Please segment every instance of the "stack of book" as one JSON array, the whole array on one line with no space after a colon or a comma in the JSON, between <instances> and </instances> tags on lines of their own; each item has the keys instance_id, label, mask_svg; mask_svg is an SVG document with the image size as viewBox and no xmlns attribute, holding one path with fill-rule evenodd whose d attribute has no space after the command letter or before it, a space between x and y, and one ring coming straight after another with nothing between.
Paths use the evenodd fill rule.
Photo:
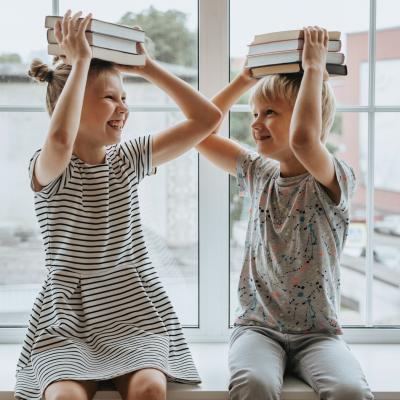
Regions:
<instances>
[{"instance_id":1,"label":"stack of book","mask_svg":"<svg viewBox=\"0 0 400 400\"><path fill-rule=\"evenodd\" d=\"M253 41L249 46L249 50L247 60L247 65L251 70L253 76L259 78L268 75L286 73L302 73L302 52L304 44L304 34L303 30L293 30L287 31L268 33L255 36ZM337 31L329 31L328 51L326 63L326 68L329 75L347 75L347 67L344 63L344 54L340 53L341 45L340 37L341 33Z\"/></svg>"},{"instance_id":2,"label":"stack of book","mask_svg":"<svg viewBox=\"0 0 400 400\"><path fill-rule=\"evenodd\" d=\"M91 19L86 30L85 34L92 51L92 57L124 65L144 65L145 61L145 55L137 53L136 46L136 42L144 42L145 36L145 32L139 29L95 19ZM54 32L54 27L57 20L62 20L61 16L46 16L45 21L45 26L47 29L48 55L60 56L65 55L62 49L57 43Z\"/></svg>"}]
</instances>

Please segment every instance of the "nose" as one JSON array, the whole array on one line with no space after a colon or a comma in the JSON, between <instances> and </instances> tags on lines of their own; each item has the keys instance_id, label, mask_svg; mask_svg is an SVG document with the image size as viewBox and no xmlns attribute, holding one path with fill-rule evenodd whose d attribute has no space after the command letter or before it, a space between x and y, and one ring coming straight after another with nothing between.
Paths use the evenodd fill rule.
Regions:
<instances>
[{"instance_id":1,"label":"nose","mask_svg":"<svg viewBox=\"0 0 400 400\"><path fill-rule=\"evenodd\" d=\"M120 101L118 107L117 112L123 114L129 113L128 112L128 107L124 102Z\"/></svg>"},{"instance_id":2,"label":"nose","mask_svg":"<svg viewBox=\"0 0 400 400\"><path fill-rule=\"evenodd\" d=\"M260 120L258 119L260 118L257 118L252 122L251 127L253 130L257 130L260 129L262 124Z\"/></svg>"}]
</instances>

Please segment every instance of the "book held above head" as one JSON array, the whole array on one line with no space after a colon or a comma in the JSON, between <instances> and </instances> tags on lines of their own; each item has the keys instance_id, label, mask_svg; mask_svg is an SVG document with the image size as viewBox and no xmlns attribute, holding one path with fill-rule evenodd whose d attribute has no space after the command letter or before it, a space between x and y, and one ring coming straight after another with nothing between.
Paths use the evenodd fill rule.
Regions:
<instances>
[{"instance_id":1,"label":"book held above head","mask_svg":"<svg viewBox=\"0 0 400 400\"><path fill-rule=\"evenodd\" d=\"M142 66L145 62L145 54L138 54L137 47L137 43L143 43L145 39L145 32L141 29L95 19L91 19L85 32L85 35L92 52L92 58L95 58L120 64L131 66ZM46 16L45 21L45 26L47 30L48 54L55 56L65 56L64 52L57 40L54 28L57 22L63 19L59 16Z\"/></svg>"},{"instance_id":2,"label":"book held above head","mask_svg":"<svg viewBox=\"0 0 400 400\"><path fill-rule=\"evenodd\" d=\"M249 44L249 48L246 66L251 69L252 77L259 78L268 75L287 73L294 73L301 74L304 72L302 64L303 52L305 48L305 39L303 30L289 30L255 35L254 40ZM329 31L326 41L326 71L330 76L341 75L347 75L347 67L344 63L345 59L344 53L340 53L341 47L341 32L337 31Z\"/></svg>"},{"instance_id":3,"label":"book held above head","mask_svg":"<svg viewBox=\"0 0 400 400\"><path fill-rule=\"evenodd\" d=\"M129 27L125 25L118 24L104 21L92 18L88 26L87 31L94 32L126 39L133 40L139 42L144 42L145 36L145 32L138 28ZM59 16L46 16L45 21L45 28L54 28L55 24L57 20L61 21L63 17Z\"/></svg>"}]
</instances>

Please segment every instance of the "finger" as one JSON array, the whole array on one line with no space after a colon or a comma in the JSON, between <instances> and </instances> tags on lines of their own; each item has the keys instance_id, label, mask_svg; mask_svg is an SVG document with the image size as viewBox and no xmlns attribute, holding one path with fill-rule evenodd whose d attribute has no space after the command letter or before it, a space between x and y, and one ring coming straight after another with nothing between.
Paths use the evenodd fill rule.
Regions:
<instances>
[{"instance_id":1,"label":"finger","mask_svg":"<svg viewBox=\"0 0 400 400\"><path fill-rule=\"evenodd\" d=\"M68 22L71 14L71 10L68 10L65 14L62 21L62 32L64 38L68 33Z\"/></svg>"},{"instance_id":2,"label":"finger","mask_svg":"<svg viewBox=\"0 0 400 400\"><path fill-rule=\"evenodd\" d=\"M63 38L61 30L61 21L57 20L54 27L54 32L56 40L58 43L59 45L62 41L62 37Z\"/></svg>"},{"instance_id":3,"label":"finger","mask_svg":"<svg viewBox=\"0 0 400 400\"><path fill-rule=\"evenodd\" d=\"M84 34L87 29L92 17L92 13L88 13L84 19L83 19L79 25L78 31L78 35L84 35Z\"/></svg>"},{"instance_id":4,"label":"finger","mask_svg":"<svg viewBox=\"0 0 400 400\"><path fill-rule=\"evenodd\" d=\"M77 29L79 24L78 18L81 16L82 12L83 11L79 11L73 15L69 23L69 30L70 32L74 31L74 33Z\"/></svg>"},{"instance_id":5,"label":"finger","mask_svg":"<svg viewBox=\"0 0 400 400\"><path fill-rule=\"evenodd\" d=\"M323 29L317 26L315 26L316 32L318 43L323 43L324 34Z\"/></svg>"},{"instance_id":6,"label":"finger","mask_svg":"<svg viewBox=\"0 0 400 400\"><path fill-rule=\"evenodd\" d=\"M324 47L327 47L328 46L329 36L328 31L325 29L323 29L323 41Z\"/></svg>"},{"instance_id":7,"label":"finger","mask_svg":"<svg viewBox=\"0 0 400 400\"><path fill-rule=\"evenodd\" d=\"M308 27L304 27L303 29L304 33L304 37L305 43L309 43L310 41L310 33Z\"/></svg>"}]
</instances>

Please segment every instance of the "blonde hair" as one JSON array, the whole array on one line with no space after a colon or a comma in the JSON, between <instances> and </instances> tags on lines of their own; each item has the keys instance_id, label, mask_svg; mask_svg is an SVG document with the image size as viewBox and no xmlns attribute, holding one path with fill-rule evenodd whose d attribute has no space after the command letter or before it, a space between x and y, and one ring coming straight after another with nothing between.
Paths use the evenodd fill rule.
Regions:
<instances>
[{"instance_id":1,"label":"blonde hair","mask_svg":"<svg viewBox=\"0 0 400 400\"><path fill-rule=\"evenodd\" d=\"M31 63L30 68L27 74L39 82L47 82L46 103L46 108L50 116L52 115L58 99L63 89L71 71L71 65L65 64L60 57L55 57L53 64L55 65L54 69L50 68L47 64L43 63L40 59L33 59ZM113 63L96 59L92 59L89 71L89 76L97 76L106 71L117 71Z\"/></svg>"},{"instance_id":2,"label":"blonde hair","mask_svg":"<svg viewBox=\"0 0 400 400\"><path fill-rule=\"evenodd\" d=\"M300 87L302 75L296 74L277 74L264 77L256 85L250 97L250 105L254 103L255 99L259 99L263 101L273 102L277 100L281 100L289 102L293 106L294 106ZM328 82L324 80L322 88L322 125L321 140L324 144L328 137L329 133L334 121L335 111L336 110L335 99L332 88Z\"/></svg>"}]
</instances>

